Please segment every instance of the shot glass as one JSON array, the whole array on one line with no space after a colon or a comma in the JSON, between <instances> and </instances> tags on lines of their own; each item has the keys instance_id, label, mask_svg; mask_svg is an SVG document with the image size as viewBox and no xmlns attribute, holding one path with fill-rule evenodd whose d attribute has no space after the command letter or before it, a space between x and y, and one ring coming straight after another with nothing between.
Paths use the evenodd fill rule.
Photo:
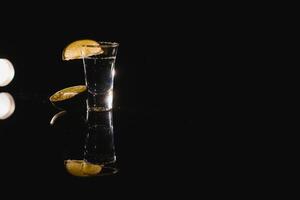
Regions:
<instances>
[{"instance_id":1,"label":"shot glass","mask_svg":"<svg viewBox=\"0 0 300 200\"><path fill-rule=\"evenodd\" d=\"M88 95L87 104L88 110L93 111L107 111L113 109L113 87L115 71L115 63L119 44L115 42L99 42L100 45L103 51L101 54L87 57L83 57L83 61L85 77L85 81L88 91Z\"/></svg>"}]
</instances>

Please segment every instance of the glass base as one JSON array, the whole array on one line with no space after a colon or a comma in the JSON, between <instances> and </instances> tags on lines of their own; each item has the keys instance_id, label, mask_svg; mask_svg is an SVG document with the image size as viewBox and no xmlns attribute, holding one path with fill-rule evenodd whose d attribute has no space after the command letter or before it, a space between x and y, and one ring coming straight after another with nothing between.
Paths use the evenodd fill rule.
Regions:
<instances>
[{"instance_id":1,"label":"glass base","mask_svg":"<svg viewBox=\"0 0 300 200\"><path fill-rule=\"evenodd\" d=\"M104 111L108 111L112 109L113 92L112 91L108 91L110 92L99 94L94 94L90 93L88 94L87 105L87 109L90 111L100 112Z\"/></svg>"}]
</instances>

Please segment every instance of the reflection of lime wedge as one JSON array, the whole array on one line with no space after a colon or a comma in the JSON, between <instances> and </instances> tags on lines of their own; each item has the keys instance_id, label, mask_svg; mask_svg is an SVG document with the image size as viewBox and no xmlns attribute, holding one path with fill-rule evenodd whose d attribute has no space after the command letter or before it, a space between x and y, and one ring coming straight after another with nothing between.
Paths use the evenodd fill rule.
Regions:
<instances>
[{"instance_id":1,"label":"reflection of lime wedge","mask_svg":"<svg viewBox=\"0 0 300 200\"><path fill-rule=\"evenodd\" d=\"M101 48L99 43L93 40L86 39L84 40L78 40L73 42L66 46L64 50L63 49L62 58L64 60L69 60L80 59L84 57L101 54L103 53L103 50Z\"/></svg>"},{"instance_id":2,"label":"reflection of lime wedge","mask_svg":"<svg viewBox=\"0 0 300 200\"><path fill-rule=\"evenodd\" d=\"M81 177L93 176L98 175L101 171L103 166L89 163L83 160L67 160L66 159L65 164L66 169L71 175Z\"/></svg>"},{"instance_id":3,"label":"reflection of lime wedge","mask_svg":"<svg viewBox=\"0 0 300 200\"><path fill-rule=\"evenodd\" d=\"M65 163L66 170L72 175L75 176L83 177L88 176L84 174L81 169L82 167L82 160L67 160Z\"/></svg>"},{"instance_id":4,"label":"reflection of lime wedge","mask_svg":"<svg viewBox=\"0 0 300 200\"><path fill-rule=\"evenodd\" d=\"M59 108L66 109L79 102L81 104L82 102L83 104L85 100L84 96L87 92L87 89L85 85L77 85L79 86L74 86L63 89L59 91L52 95L49 99L51 103L55 106Z\"/></svg>"},{"instance_id":5,"label":"reflection of lime wedge","mask_svg":"<svg viewBox=\"0 0 300 200\"><path fill-rule=\"evenodd\" d=\"M82 168L82 170L84 174L93 175L99 174L102 169L102 166L100 165L93 164L85 162L84 161Z\"/></svg>"},{"instance_id":6,"label":"reflection of lime wedge","mask_svg":"<svg viewBox=\"0 0 300 200\"><path fill-rule=\"evenodd\" d=\"M50 125L54 125L59 118L67 113L66 111L60 111L59 113L55 114L52 118L50 122Z\"/></svg>"}]
</instances>

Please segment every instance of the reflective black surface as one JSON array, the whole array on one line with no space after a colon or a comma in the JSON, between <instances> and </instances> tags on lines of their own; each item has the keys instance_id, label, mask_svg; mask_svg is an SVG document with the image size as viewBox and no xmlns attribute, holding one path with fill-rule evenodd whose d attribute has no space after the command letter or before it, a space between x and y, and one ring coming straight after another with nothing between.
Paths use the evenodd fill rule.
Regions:
<instances>
[{"instance_id":1,"label":"reflective black surface","mask_svg":"<svg viewBox=\"0 0 300 200\"><path fill-rule=\"evenodd\" d=\"M191 130L192 121L188 121L186 117L177 112L170 113L170 111L158 108L128 107L118 107L101 115L94 115L81 108L65 112L57 109L48 100L50 94L43 94L10 92L15 104L15 112L5 120L0 120L0 151L1 161L0 170L4 173L0 179L4 182L15 180L20 184L28 184L34 187L41 184L57 183L50 189L56 191L61 189L65 192L69 190L72 194L74 189L90 190L94 192L102 189L109 190L118 190L131 183L133 187L140 187L139 183L147 182L147 180L159 181L158 185L173 178L182 176L183 164L191 159L186 153L186 146L190 136L194 134ZM65 160L86 160L92 163L111 163L114 159L114 155L116 160L112 167L119 172L113 175L114 171L109 171L107 176L75 177L68 173L65 166ZM99 138L99 132L105 136ZM48 185L44 190L49 190Z\"/></svg>"},{"instance_id":2,"label":"reflective black surface","mask_svg":"<svg viewBox=\"0 0 300 200\"><path fill-rule=\"evenodd\" d=\"M269 168L262 171L262 164L252 152L262 155L259 147L269 143L260 137L267 130L256 125L266 124L265 104L262 99L266 91L256 93L256 88L264 88L259 81L265 73L253 69L265 62L252 63L256 57L261 58L266 53L256 54L260 46L261 30L257 30L255 21L248 24L250 13L245 21L241 14L230 11L234 9L248 15L244 8L236 9L230 4L228 9L221 4L196 6L189 2L127 2L103 1L78 3L72 2L23 2L27 6L11 1L2 1L1 5L0 58L8 58L15 67L15 77L9 85L0 88L0 92L10 93L16 103L14 113L8 118L0 121L0 154L1 158L0 171L1 192L9 191L10 197L20 193L24 196L39 196L37 190L48 196L52 195L57 199L62 194L67 197L73 196L86 197L91 194L99 199L120 197L142 199L160 199L162 192L168 200L173 193L176 198L191 199L192 192L202 195L202 189L210 187L213 191L208 194L224 194L215 188L228 188L234 195L239 188L250 188L245 194L251 194L257 183L262 185L259 190L264 190L266 183L260 179ZM66 45L78 39L91 39L116 42L120 43L116 63L116 74L114 88L114 109L112 114L113 140L114 148L109 145L105 149L91 148L98 138L87 137L95 129L87 130L86 112L74 115L69 112L57 121L57 127L50 124L51 118L60 111L53 107L48 99L54 92L70 86L84 84L84 76L82 63L76 61L62 62L62 51ZM114 152L116 159L115 166L119 172L111 176L77 177L71 176L65 169L66 159L87 160L98 162L99 158L91 156L100 152L103 156L103 152ZM255 185L246 186L241 184L254 178ZM249 45L249 41L256 41L256 37L260 37L254 45ZM18 192L26 187L30 188L23 193ZM101 130L112 132L110 128ZM230 180L236 183L232 187ZM257 20L263 23L267 20ZM260 74L258 78L254 74Z\"/></svg>"},{"instance_id":3,"label":"reflective black surface","mask_svg":"<svg viewBox=\"0 0 300 200\"><path fill-rule=\"evenodd\" d=\"M196 148L203 145L204 140L192 139L198 134L203 122L196 120L200 113L194 109L202 103L195 100L194 95L201 95L203 90L197 87L195 76L199 79L205 74L197 73L198 64L191 65L191 51L181 37L173 37L177 30L183 28L177 26L178 22L173 26L162 19L156 20L152 18L154 10L147 12L143 9L134 9L135 16L127 15L128 11L111 13L111 9L100 9L103 18L99 18L99 12L92 12L86 7L83 17L75 11L68 7L61 9L58 5L49 16L38 9L34 12L39 20L26 16L15 23L13 19L5 21L6 29L1 29L0 46L0 57L9 59L15 67L15 77L9 85L0 88L0 92L10 93L15 103L14 113L8 118L0 121L0 131L1 181L9 188L17 189L29 186L28 194L35 194L35 190L39 185L46 195L59 193L76 196L82 193L83 197L88 194L110 197L116 195L137 196L140 191L149 196L159 194L155 191L172 192L186 183L180 178L193 178L196 170L195 165L209 150L202 150L199 158ZM69 159L98 161L99 149L90 149L97 138L87 137L94 129L89 130L86 121L86 112L81 108L73 108L84 111L78 113L69 112L58 118L54 125L50 124L52 117L60 111L50 103L49 97L57 91L75 85L84 84L84 73L82 62L73 61L65 62L60 58L63 48L72 41L86 38L107 41L114 41L120 43L116 64L116 74L114 86L114 107L112 114L113 140L114 148L107 146L108 152L114 152L116 157L115 166L119 171L115 175L88 177L75 177L66 172L65 161ZM156 25L168 25L167 33ZM18 23L17 32L9 28ZM165 10L160 9L160 14L166 17ZM109 127L99 131L111 131ZM111 143L112 139L107 137L108 143ZM23 28L18 24L27 24ZM169 189L166 185L174 186ZM101 154L107 150L100 150Z\"/></svg>"}]
</instances>

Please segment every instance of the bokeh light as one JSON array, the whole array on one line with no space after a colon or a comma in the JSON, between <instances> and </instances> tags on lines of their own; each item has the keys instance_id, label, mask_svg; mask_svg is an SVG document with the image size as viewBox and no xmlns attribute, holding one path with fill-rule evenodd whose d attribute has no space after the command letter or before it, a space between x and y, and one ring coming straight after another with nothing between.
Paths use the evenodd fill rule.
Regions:
<instances>
[{"instance_id":1,"label":"bokeh light","mask_svg":"<svg viewBox=\"0 0 300 200\"><path fill-rule=\"evenodd\" d=\"M0 95L0 120L3 120L8 118L9 117L14 113L15 109L15 103L14 98L10 94L5 92L1 92Z\"/></svg>"},{"instance_id":2,"label":"bokeh light","mask_svg":"<svg viewBox=\"0 0 300 200\"><path fill-rule=\"evenodd\" d=\"M12 63L7 59L0 58L0 87L6 86L7 85L13 80L15 73L15 71Z\"/></svg>"}]
</instances>

